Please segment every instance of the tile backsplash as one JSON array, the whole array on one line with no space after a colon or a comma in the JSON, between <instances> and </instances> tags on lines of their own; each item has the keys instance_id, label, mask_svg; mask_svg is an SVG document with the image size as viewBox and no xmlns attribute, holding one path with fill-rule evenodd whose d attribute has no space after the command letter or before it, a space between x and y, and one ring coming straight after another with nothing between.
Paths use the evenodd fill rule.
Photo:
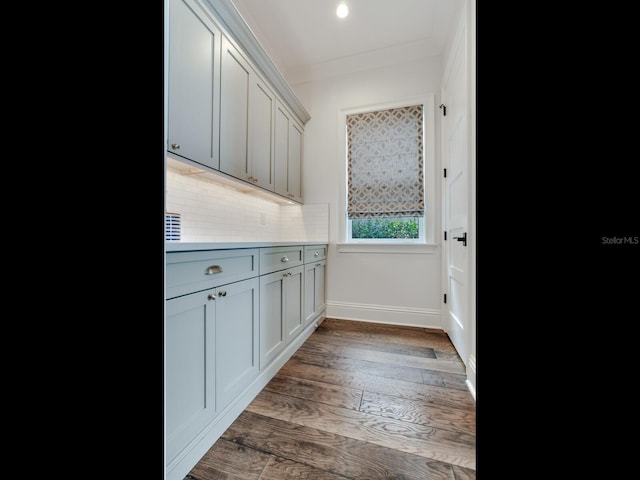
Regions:
<instances>
[{"instance_id":1,"label":"tile backsplash","mask_svg":"<svg viewBox=\"0 0 640 480\"><path fill-rule=\"evenodd\" d=\"M290 241L315 241L324 243L328 242L329 208L328 204L283 205L250 193L246 193L238 188L195 175L183 174L171 167L166 168L166 196L165 205L166 211L179 213L181 218L180 242L189 242Z\"/></svg>"}]
</instances>

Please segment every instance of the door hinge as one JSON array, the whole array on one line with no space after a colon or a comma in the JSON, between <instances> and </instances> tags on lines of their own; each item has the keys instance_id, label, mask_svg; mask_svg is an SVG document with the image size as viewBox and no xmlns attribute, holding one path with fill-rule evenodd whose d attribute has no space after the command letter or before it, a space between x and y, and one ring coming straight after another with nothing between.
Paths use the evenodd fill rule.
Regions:
<instances>
[{"instance_id":1,"label":"door hinge","mask_svg":"<svg viewBox=\"0 0 640 480\"><path fill-rule=\"evenodd\" d=\"M447 295L445 292L444 297L444 302L446 305L447 301Z\"/></svg>"},{"instance_id":2,"label":"door hinge","mask_svg":"<svg viewBox=\"0 0 640 480\"><path fill-rule=\"evenodd\" d=\"M443 116L446 116L446 105L442 104L440 104L439 107L440 108L443 110Z\"/></svg>"},{"instance_id":3,"label":"door hinge","mask_svg":"<svg viewBox=\"0 0 640 480\"><path fill-rule=\"evenodd\" d=\"M447 171L445 167L444 172L444 177L445 179L447 175Z\"/></svg>"},{"instance_id":4,"label":"door hinge","mask_svg":"<svg viewBox=\"0 0 640 480\"><path fill-rule=\"evenodd\" d=\"M444 239L446 242L447 238L447 233L448 232L444 231Z\"/></svg>"}]
</instances>

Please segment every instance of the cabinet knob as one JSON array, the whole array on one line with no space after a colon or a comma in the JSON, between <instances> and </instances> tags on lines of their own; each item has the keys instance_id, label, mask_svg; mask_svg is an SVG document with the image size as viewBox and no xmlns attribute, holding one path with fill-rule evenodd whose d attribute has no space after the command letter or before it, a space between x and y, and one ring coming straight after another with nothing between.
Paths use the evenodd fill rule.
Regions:
<instances>
[{"instance_id":1,"label":"cabinet knob","mask_svg":"<svg viewBox=\"0 0 640 480\"><path fill-rule=\"evenodd\" d=\"M215 300L216 297L215 293L210 293L208 296L208 300Z\"/></svg>"},{"instance_id":2,"label":"cabinet knob","mask_svg":"<svg viewBox=\"0 0 640 480\"><path fill-rule=\"evenodd\" d=\"M292 273L290 272L286 272L288 273L283 273L283 277L287 277L292 275Z\"/></svg>"},{"instance_id":3,"label":"cabinet knob","mask_svg":"<svg viewBox=\"0 0 640 480\"><path fill-rule=\"evenodd\" d=\"M218 296L222 297L226 297L227 293L227 291L223 291L222 290L218 291Z\"/></svg>"},{"instance_id":4,"label":"cabinet knob","mask_svg":"<svg viewBox=\"0 0 640 480\"><path fill-rule=\"evenodd\" d=\"M284 256L286 257L282 257L281 260L281 262L287 262L289 261L288 257Z\"/></svg>"},{"instance_id":5,"label":"cabinet knob","mask_svg":"<svg viewBox=\"0 0 640 480\"><path fill-rule=\"evenodd\" d=\"M314 256L319 256L319 252L317 250L314 254Z\"/></svg>"},{"instance_id":6,"label":"cabinet knob","mask_svg":"<svg viewBox=\"0 0 640 480\"><path fill-rule=\"evenodd\" d=\"M174 150L180 149L180 145L175 143L173 143L172 145L171 143L171 148Z\"/></svg>"}]
</instances>

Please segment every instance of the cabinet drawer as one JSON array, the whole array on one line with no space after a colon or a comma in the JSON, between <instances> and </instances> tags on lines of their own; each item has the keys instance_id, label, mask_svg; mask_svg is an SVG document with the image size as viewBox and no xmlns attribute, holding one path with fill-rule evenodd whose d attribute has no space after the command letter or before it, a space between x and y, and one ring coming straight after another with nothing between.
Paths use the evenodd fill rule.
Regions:
<instances>
[{"instance_id":1,"label":"cabinet drawer","mask_svg":"<svg viewBox=\"0 0 640 480\"><path fill-rule=\"evenodd\" d=\"M327 245L310 245L304 247L304 263L309 263L311 262L325 259L327 254Z\"/></svg>"},{"instance_id":2,"label":"cabinet drawer","mask_svg":"<svg viewBox=\"0 0 640 480\"><path fill-rule=\"evenodd\" d=\"M259 249L239 249L237 250L203 251L199 252L167 252L166 257L166 299L186 294L258 276Z\"/></svg>"},{"instance_id":3,"label":"cabinet drawer","mask_svg":"<svg viewBox=\"0 0 640 480\"><path fill-rule=\"evenodd\" d=\"M294 246L290 247L276 247L260 248L260 275L262 275L303 264L303 246Z\"/></svg>"}]
</instances>

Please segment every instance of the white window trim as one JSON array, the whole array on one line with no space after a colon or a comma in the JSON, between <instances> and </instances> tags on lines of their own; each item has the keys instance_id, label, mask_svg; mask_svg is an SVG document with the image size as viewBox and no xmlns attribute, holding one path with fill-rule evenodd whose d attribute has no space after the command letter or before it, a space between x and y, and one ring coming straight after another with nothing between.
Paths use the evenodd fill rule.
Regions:
<instances>
[{"instance_id":1,"label":"white window trim","mask_svg":"<svg viewBox=\"0 0 640 480\"><path fill-rule=\"evenodd\" d=\"M336 246L338 252L401 253L434 253L436 249L435 239L437 215L436 201L435 132L435 94L431 93L402 99L392 102L340 109L338 113L338 155L342 163L342 179L339 190L343 216L339 224L339 241ZM425 182L425 205L424 238L422 242L414 240L375 240L371 239L361 240L350 239L347 230L347 182L348 177L347 164L347 138L346 117L348 115L413 105L423 104L424 134L424 147L423 154Z\"/></svg>"},{"instance_id":2,"label":"white window trim","mask_svg":"<svg viewBox=\"0 0 640 480\"><path fill-rule=\"evenodd\" d=\"M405 254L412 253L433 254L437 252L439 246L434 244L418 243L386 243L382 242L370 243L336 243L336 251L340 253L390 253Z\"/></svg>"}]
</instances>

